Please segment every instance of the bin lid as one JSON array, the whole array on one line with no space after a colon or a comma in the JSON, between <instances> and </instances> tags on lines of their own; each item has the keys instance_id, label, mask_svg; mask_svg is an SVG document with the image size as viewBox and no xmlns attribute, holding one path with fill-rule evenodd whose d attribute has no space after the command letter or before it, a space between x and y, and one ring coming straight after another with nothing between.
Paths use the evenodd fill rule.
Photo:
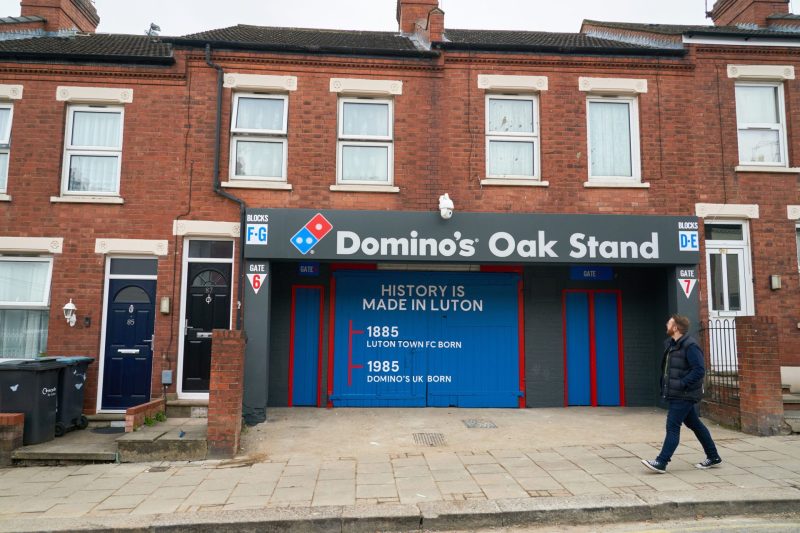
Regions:
<instances>
[{"instance_id":1,"label":"bin lid","mask_svg":"<svg viewBox=\"0 0 800 533\"><path fill-rule=\"evenodd\" d=\"M0 363L0 371L15 371L19 370L28 371L38 371L56 369L62 368L66 366L65 364L52 359L43 360L37 359L27 359L25 360L14 360Z\"/></svg>"},{"instance_id":2,"label":"bin lid","mask_svg":"<svg viewBox=\"0 0 800 533\"><path fill-rule=\"evenodd\" d=\"M62 357L56 357L56 360L61 363L70 364L86 363L90 363L94 362L94 358L89 357L85 356L64 356Z\"/></svg>"}]
</instances>

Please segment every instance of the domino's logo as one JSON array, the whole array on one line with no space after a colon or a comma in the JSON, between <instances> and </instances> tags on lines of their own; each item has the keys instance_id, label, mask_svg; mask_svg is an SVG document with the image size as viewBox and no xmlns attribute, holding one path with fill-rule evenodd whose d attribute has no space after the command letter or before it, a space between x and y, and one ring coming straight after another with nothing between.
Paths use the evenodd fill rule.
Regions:
<instances>
[{"instance_id":1,"label":"domino's logo","mask_svg":"<svg viewBox=\"0 0 800 533\"><path fill-rule=\"evenodd\" d=\"M291 238L291 242L294 247L304 255L311 251L332 229L332 224L319 212L302 228Z\"/></svg>"}]
</instances>

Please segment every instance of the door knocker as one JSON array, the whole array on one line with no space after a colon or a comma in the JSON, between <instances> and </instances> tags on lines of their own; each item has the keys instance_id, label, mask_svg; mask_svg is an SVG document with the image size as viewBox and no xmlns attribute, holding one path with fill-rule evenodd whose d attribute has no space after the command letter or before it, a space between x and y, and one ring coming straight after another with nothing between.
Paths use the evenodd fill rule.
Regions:
<instances>
[{"instance_id":1,"label":"door knocker","mask_svg":"<svg viewBox=\"0 0 800 533\"><path fill-rule=\"evenodd\" d=\"M211 295L210 294L206 296L205 300L206 304L211 304L213 300Z\"/></svg>"},{"instance_id":2,"label":"door knocker","mask_svg":"<svg viewBox=\"0 0 800 533\"><path fill-rule=\"evenodd\" d=\"M131 304L128 309L128 311L131 315L134 311L134 306Z\"/></svg>"}]
</instances>

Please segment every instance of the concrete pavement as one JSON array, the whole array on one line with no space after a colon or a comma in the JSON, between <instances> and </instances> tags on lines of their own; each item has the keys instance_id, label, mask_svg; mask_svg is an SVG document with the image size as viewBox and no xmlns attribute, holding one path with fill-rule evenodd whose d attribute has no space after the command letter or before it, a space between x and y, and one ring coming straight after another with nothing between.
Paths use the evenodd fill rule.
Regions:
<instances>
[{"instance_id":1,"label":"concrete pavement","mask_svg":"<svg viewBox=\"0 0 800 533\"><path fill-rule=\"evenodd\" d=\"M356 410L278 409L270 411L270 422L246 430L243 454L231 461L118 464L0 469L0 531L78 530L91 529L182 530L188 527L218 531L293 530L349 531L450 529L535 523L586 523L674 518L676 513L713 515L793 511L800 507L800 436L756 438L710 425L724 461L722 467L700 472L691 465L703 458L699 444L688 430L665 476L646 471L638 460L656 456L663 435L664 411L653 409L599 409L489 410Z\"/></svg>"}]
</instances>

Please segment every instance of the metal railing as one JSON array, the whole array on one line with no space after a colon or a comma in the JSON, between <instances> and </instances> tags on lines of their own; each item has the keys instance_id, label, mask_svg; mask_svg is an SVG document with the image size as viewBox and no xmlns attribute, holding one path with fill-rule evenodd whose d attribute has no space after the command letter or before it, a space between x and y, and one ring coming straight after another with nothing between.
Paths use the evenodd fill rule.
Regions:
<instances>
[{"instance_id":1,"label":"metal railing","mask_svg":"<svg viewBox=\"0 0 800 533\"><path fill-rule=\"evenodd\" d=\"M739 405L739 395L738 358L736 336L736 326L734 318L711 319L705 323L701 322L698 333L699 341L704 348L706 363L705 394L706 401L729 405Z\"/></svg>"}]
</instances>

